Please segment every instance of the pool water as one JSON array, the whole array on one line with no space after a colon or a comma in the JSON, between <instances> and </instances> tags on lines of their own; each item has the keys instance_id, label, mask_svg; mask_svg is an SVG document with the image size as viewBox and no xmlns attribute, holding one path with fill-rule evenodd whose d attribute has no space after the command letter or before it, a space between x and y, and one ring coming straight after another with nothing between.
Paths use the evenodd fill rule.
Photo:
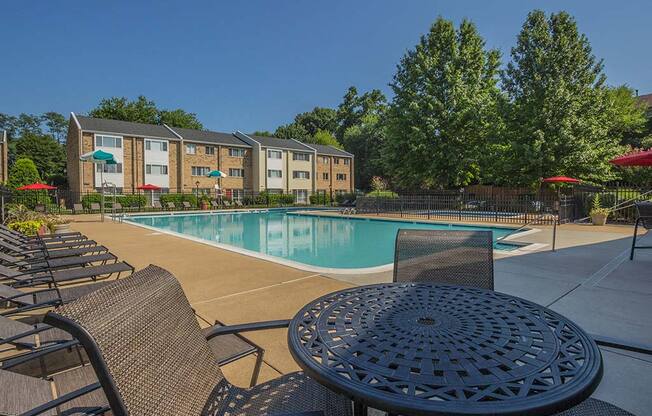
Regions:
<instances>
[{"instance_id":1,"label":"pool water","mask_svg":"<svg viewBox=\"0 0 652 416\"><path fill-rule=\"evenodd\" d=\"M306 215L296 211L265 211L261 212L242 212L170 215L136 216L129 217L127 221L166 231L172 232L313 266L342 269L375 267L393 263L395 237L398 229L433 229L488 230L492 231L494 240L511 233L514 229L506 228L457 225L341 217ZM498 242L494 248L501 250L514 250L517 246Z\"/></svg>"}]
</instances>

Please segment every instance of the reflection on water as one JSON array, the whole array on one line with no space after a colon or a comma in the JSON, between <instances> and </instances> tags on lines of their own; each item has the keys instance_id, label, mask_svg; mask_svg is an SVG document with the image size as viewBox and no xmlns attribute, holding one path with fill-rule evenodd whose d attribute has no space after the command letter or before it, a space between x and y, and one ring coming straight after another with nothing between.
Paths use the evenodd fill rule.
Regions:
<instances>
[{"instance_id":1,"label":"reflection on water","mask_svg":"<svg viewBox=\"0 0 652 416\"><path fill-rule=\"evenodd\" d=\"M168 230L257 252L315 266L337 268L357 268L378 266L393 262L394 240L398 228L442 229L470 228L435 224L415 224L387 221L371 221L345 218L287 214L283 212L275 212L247 213L238 213L141 217L133 217L131 221L164 230ZM494 231L494 239L506 234L511 230L486 228Z\"/></svg>"}]
</instances>

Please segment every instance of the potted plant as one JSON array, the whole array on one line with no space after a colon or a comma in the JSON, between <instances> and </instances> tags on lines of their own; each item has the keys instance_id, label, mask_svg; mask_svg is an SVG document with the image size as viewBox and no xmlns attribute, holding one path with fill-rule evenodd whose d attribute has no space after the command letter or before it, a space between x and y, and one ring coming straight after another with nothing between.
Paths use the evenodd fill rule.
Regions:
<instances>
[{"instance_id":1,"label":"potted plant","mask_svg":"<svg viewBox=\"0 0 652 416\"><path fill-rule=\"evenodd\" d=\"M201 210L208 210L209 208L209 204L210 200L208 196L206 194L202 194L200 198L200 204Z\"/></svg>"},{"instance_id":2,"label":"potted plant","mask_svg":"<svg viewBox=\"0 0 652 416\"><path fill-rule=\"evenodd\" d=\"M602 226L606 224L607 218L610 212L610 210L601 206L600 194L596 193L593 199L592 207L589 213L592 221L593 225L598 225Z\"/></svg>"},{"instance_id":3,"label":"potted plant","mask_svg":"<svg viewBox=\"0 0 652 416\"><path fill-rule=\"evenodd\" d=\"M70 228L70 224L71 220L66 218L61 217L56 215L49 215L46 219L48 227L52 233L57 234L62 234L71 232Z\"/></svg>"}]
</instances>

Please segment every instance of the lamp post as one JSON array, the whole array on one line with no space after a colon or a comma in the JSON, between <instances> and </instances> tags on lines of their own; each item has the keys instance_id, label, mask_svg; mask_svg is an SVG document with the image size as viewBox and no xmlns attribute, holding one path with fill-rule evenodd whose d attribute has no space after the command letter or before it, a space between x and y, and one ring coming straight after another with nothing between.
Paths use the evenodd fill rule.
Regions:
<instances>
[{"instance_id":1,"label":"lamp post","mask_svg":"<svg viewBox=\"0 0 652 416\"><path fill-rule=\"evenodd\" d=\"M199 188L200 182L198 181L195 182L196 188L196 195L197 205L198 209L200 207L199 194Z\"/></svg>"}]
</instances>

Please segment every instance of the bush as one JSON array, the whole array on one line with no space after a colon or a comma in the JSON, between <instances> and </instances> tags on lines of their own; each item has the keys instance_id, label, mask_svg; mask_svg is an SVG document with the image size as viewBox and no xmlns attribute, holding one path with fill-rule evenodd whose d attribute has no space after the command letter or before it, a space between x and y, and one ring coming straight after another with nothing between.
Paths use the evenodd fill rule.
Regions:
<instances>
[{"instance_id":1,"label":"bush","mask_svg":"<svg viewBox=\"0 0 652 416\"><path fill-rule=\"evenodd\" d=\"M137 205L139 206L143 206L147 205L147 199L145 195L133 194L135 195L116 195L115 202L119 203L124 207L128 207ZM94 193L82 196L82 204L85 209L89 209L92 202L93 203L101 203L101 193ZM112 196L105 195L104 201L105 203L105 208L110 208L114 201L114 197Z\"/></svg>"},{"instance_id":2,"label":"bush","mask_svg":"<svg viewBox=\"0 0 652 416\"><path fill-rule=\"evenodd\" d=\"M37 235L40 228L45 224L45 220L29 220L25 221L10 222L8 225L11 229L26 235L32 236Z\"/></svg>"},{"instance_id":3,"label":"bush","mask_svg":"<svg viewBox=\"0 0 652 416\"><path fill-rule=\"evenodd\" d=\"M196 195L192 194L170 193L168 194L161 194L160 198L160 202L163 204L170 202L174 203L176 207L177 206L181 206L183 201L189 202L193 206L197 206L197 199Z\"/></svg>"},{"instance_id":4,"label":"bush","mask_svg":"<svg viewBox=\"0 0 652 416\"><path fill-rule=\"evenodd\" d=\"M352 201L356 200L357 196L355 193L340 193L342 194L338 194L335 196L335 200L337 203L341 203L348 200L348 201Z\"/></svg>"},{"instance_id":5,"label":"bush","mask_svg":"<svg viewBox=\"0 0 652 416\"><path fill-rule=\"evenodd\" d=\"M331 198L329 194L325 193L317 193L319 194L314 194L310 195L309 200L310 200L310 204L315 205L329 205L331 202Z\"/></svg>"},{"instance_id":6,"label":"bush","mask_svg":"<svg viewBox=\"0 0 652 416\"><path fill-rule=\"evenodd\" d=\"M20 158L15 161L10 170L7 185L8 187L14 189L18 187L38 182L41 180L35 163L30 158Z\"/></svg>"},{"instance_id":7,"label":"bush","mask_svg":"<svg viewBox=\"0 0 652 416\"><path fill-rule=\"evenodd\" d=\"M272 205L270 206L279 205L290 205L294 204L295 200L294 195L290 194L280 194L265 192L260 192L254 201L256 205Z\"/></svg>"},{"instance_id":8,"label":"bush","mask_svg":"<svg viewBox=\"0 0 652 416\"><path fill-rule=\"evenodd\" d=\"M397 198L399 197L397 193L390 191L373 191L368 193L364 196L370 197L385 198Z\"/></svg>"}]
</instances>

